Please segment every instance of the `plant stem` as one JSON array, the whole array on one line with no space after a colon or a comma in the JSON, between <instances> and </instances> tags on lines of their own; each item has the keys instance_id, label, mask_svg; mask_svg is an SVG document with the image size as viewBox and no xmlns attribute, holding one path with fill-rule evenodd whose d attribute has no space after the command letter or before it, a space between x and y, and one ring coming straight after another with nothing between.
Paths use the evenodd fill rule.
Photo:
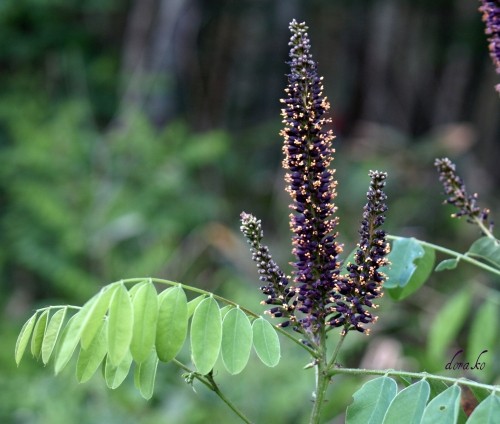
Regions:
<instances>
[{"instance_id":1,"label":"plant stem","mask_svg":"<svg viewBox=\"0 0 500 424\"><path fill-rule=\"evenodd\" d=\"M492 240L497 240L492 233L489 228L488 228L484 225L483 220L479 219L478 217L474 217L474 219L476 223L484 234L489 238L494 239Z\"/></svg>"},{"instance_id":2,"label":"plant stem","mask_svg":"<svg viewBox=\"0 0 500 424\"><path fill-rule=\"evenodd\" d=\"M433 379L451 383L480 388L491 391L500 391L500 386L487 385L463 378L457 378L447 377L431 374L424 372L420 373L403 371L389 370L359 369L355 368L335 368L327 371L327 375L332 376L338 374L361 375L380 375L402 377L408 377L422 379Z\"/></svg>"},{"instance_id":3,"label":"plant stem","mask_svg":"<svg viewBox=\"0 0 500 424\"><path fill-rule=\"evenodd\" d=\"M187 366L175 358L171 361L179 367L189 373L193 374L194 377L206 386L216 394L235 414L239 416L242 421L248 424L252 424L252 422L231 402L222 392L219 387L216 383L211 374L206 375L202 375L193 371Z\"/></svg>"},{"instance_id":4,"label":"plant stem","mask_svg":"<svg viewBox=\"0 0 500 424\"><path fill-rule=\"evenodd\" d=\"M342 345L348 332L345 327L344 329L341 333L340 338L337 344L330 360L327 367L327 370L330 370L334 364L339 352Z\"/></svg>"},{"instance_id":5,"label":"plant stem","mask_svg":"<svg viewBox=\"0 0 500 424\"><path fill-rule=\"evenodd\" d=\"M420 245L426 246L435 250L456 258L463 261L468 262L478 267L500 276L500 270L472 258L466 254L462 254L452 250L427 242L415 239ZM393 240L403 239L404 237L388 235L387 238Z\"/></svg>"},{"instance_id":6,"label":"plant stem","mask_svg":"<svg viewBox=\"0 0 500 424\"><path fill-rule=\"evenodd\" d=\"M321 330L318 352L319 350L319 355L316 361L315 369L316 373L316 385L313 399L314 403L310 418L309 424L318 424L320 421L321 411L324 404L325 395L331 378L327 372L328 368L326 358L326 334L323 327Z\"/></svg>"}]
</instances>

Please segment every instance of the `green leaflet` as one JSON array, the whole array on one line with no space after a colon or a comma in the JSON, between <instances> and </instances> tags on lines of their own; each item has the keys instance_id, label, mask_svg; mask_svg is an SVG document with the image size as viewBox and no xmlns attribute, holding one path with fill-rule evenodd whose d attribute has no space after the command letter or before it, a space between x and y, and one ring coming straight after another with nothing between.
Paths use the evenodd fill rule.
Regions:
<instances>
[{"instance_id":1,"label":"green leaflet","mask_svg":"<svg viewBox=\"0 0 500 424\"><path fill-rule=\"evenodd\" d=\"M222 338L222 326L220 310L217 303L214 298L211 296L202 301L197 307L194 312L191 325L191 345L193 361L199 373L206 375L211 371L218 357L220 351Z\"/></svg>"},{"instance_id":2,"label":"green leaflet","mask_svg":"<svg viewBox=\"0 0 500 424\"><path fill-rule=\"evenodd\" d=\"M393 379L384 376L369 381L353 394L353 403L348 406L346 414L346 424L375 424L382 423L386 412L389 406L396 395L397 391L397 384Z\"/></svg>"},{"instance_id":3,"label":"green leaflet","mask_svg":"<svg viewBox=\"0 0 500 424\"><path fill-rule=\"evenodd\" d=\"M82 322L84 318L83 309L71 317L63 331L61 336L61 340L55 354L55 373L56 375L67 365L73 354L80 339Z\"/></svg>"},{"instance_id":4,"label":"green leaflet","mask_svg":"<svg viewBox=\"0 0 500 424\"><path fill-rule=\"evenodd\" d=\"M226 315L230 310L234 308L234 306L229 304L220 309L221 317L224 321L224 319Z\"/></svg>"},{"instance_id":5,"label":"green leaflet","mask_svg":"<svg viewBox=\"0 0 500 424\"><path fill-rule=\"evenodd\" d=\"M222 326L222 339L221 350L223 362L229 373L234 375L240 373L245 367L249 359L251 350L253 337L251 324L246 314L238 308L231 308L225 315Z\"/></svg>"},{"instance_id":6,"label":"green leaflet","mask_svg":"<svg viewBox=\"0 0 500 424\"><path fill-rule=\"evenodd\" d=\"M152 284L152 281L150 280L145 280L143 281L135 284L130 287L129 292L130 297L133 303L133 301L139 289L148 284Z\"/></svg>"},{"instance_id":7,"label":"green leaflet","mask_svg":"<svg viewBox=\"0 0 500 424\"><path fill-rule=\"evenodd\" d=\"M91 343L94 337L102 326L102 322L107 311L112 297L118 287L117 283L103 288L93 299L95 300L89 305L89 309L82 324L81 345L85 350Z\"/></svg>"},{"instance_id":8,"label":"green leaflet","mask_svg":"<svg viewBox=\"0 0 500 424\"><path fill-rule=\"evenodd\" d=\"M108 331L108 356L111 362L115 365L120 364L129 350L130 344L132 339L133 325L134 319L131 299L124 285L120 284L114 292L109 306Z\"/></svg>"},{"instance_id":9,"label":"green leaflet","mask_svg":"<svg viewBox=\"0 0 500 424\"><path fill-rule=\"evenodd\" d=\"M500 416L500 398L492 393L481 403L475 408L473 412L468 419L467 424L497 424Z\"/></svg>"},{"instance_id":10,"label":"green leaflet","mask_svg":"<svg viewBox=\"0 0 500 424\"><path fill-rule=\"evenodd\" d=\"M42 360L44 364L47 364L51 356L60 333L63 325L67 310L67 308L65 307L55 312L52 317L45 332L45 336L43 340L41 352Z\"/></svg>"},{"instance_id":11,"label":"green leaflet","mask_svg":"<svg viewBox=\"0 0 500 424\"><path fill-rule=\"evenodd\" d=\"M472 244L467 253L468 255L473 256L479 258L488 262L497 268L500 268L500 242L496 240L489 237L481 237Z\"/></svg>"},{"instance_id":12,"label":"green leaflet","mask_svg":"<svg viewBox=\"0 0 500 424\"><path fill-rule=\"evenodd\" d=\"M47 325L49 311L47 308L40 316L36 323L33 333L31 343L31 351L33 356L37 359L40 357L43 339L44 337Z\"/></svg>"},{"instance_id":13,"label":"green leaflet","mask_svg":"<svg viewBox=\"0 0 500 424\"><path fill-rule=\"evenodd\" d=\"M188 317L190 317L193 315L194 311L201 301L207 297L204 295L202 295L195 298L188 302Z\"/></svg>"},{"instance_id":14,"label":"green leaflet","mask_svg":"<svg viewBox=\"0 0 500 424\"><path fill-rule=\"evenodd\" d=\"M425 409L421 422L421 424L455 424L457 420L460 406L460 387L453 385L441 393L430 402Z\"/></svg>"},{"instance_id":15,"label":"green leaflet","mask_svg":"<svg viewBox=\"0 0 500 424\"><path fill-rule=\"evenodd\" d=\"M158 316L158 299L156 289L152 283L147 283L137 290L132 302L134 319L132 341L131 340L130 350L135 361L140 363L147 359L154 346L156 334L156 328Z\"/></svg>"},{"instance_id":16,"label":"green leaflet","mask_svg":"<svg viewBox=\"0 0 500 424\"><path fill-rule=\"evenodd\" d=\"M402 423L409 424L420 424L421 419L430 394L430 387L426 380L422 380L409 386L401 391L392 401L384 417L383 424L398 424Z\"/></svg>"},{"instance_id":17,"label":"green leaflet","mask_svg":"<svg viewBox=\"0 0 500 424\"><path fill-rule=\"evenodd\" d=\"M38 313L39 312L35 312L27 322L23 326L17 339L15 349L15 360L18 367L23 356L28 343L33 331Z\"/></svg>"},{"instance_id":18,"label":"green leaflet","mask_svg":"<svg viewBox=\"0 0 500 424\"><path fill-rule=\"evenodd\" d=\"M127 352L121 362L117 366L113 365L113 364L108 355L104 364L104 375L107 387L111 389L115 389L120 386L128 374L132 363L133 358L129 351Z\"/></svg>"},{"instance_id":19,"label":"green leaflet","mask_svg":"<svg viewBox=\"0 0 500 424\"><path fill-rule=\"evenodd\" d=\"M388 258L391 263L391 267L384 267L383 271L387 274L388 278L384 284L384 288L394 300L401 300L412 294L422 286L429 277L432 272L435 261L435 253L434 249L422 246L415 238L401 238L394 241Z\"/></svg>"},{"instance_id":20,"label":"green leaflet","mask_svg":"<svg viewBox=\"0 0 500 424\"><path fill-rule=\"evenodd\" d=\"M468 314L471 300L471 296L468 289L464 289L454 295L436 315L430 329L428 343L428 351L431 358L437 361L441 361L448 346L454 340L463 324Z\"/></svg>"},{"instance_id":21,"label":"green leaflet","mask_svg":"<svg viewBox=\"0 0 500 424\"><path fill-rule=\"evenodd\" d=\"M146 360L139 364L135 367L134 376L134 384L139 390L142 396L147 400L148 400L153 396L156 373L158 364L158 357L153 349Z\"/></svg>"},{"instance_id":22,"label":"green leaflet","mask_svg":"<svg viewBox=\"0 0 500 424\"><path fill-rule=\"evenodd\" d=\"M476 362L481 362L492 355L494 355L494 351L498 340L498 333L499 329L497 305L490 300L487 299L480 307L472 322L471 328L469 334L467 348L467 360L472 367L476 367ZM481 370L472 370L482 374L490 375L494 371L492 367ZM478 359L480 354L486 350L482 359Z\"/></svg>"},{"instance_id":23,"label":"green leaflet","mask_svg":"<svg viewBox=\"0 0 500 424\"><path fill-rule=\"evenodd\" d=\"M280 359L280 345L278 336L273 326L268 321L261 317L260 317L254 321L252 326L253 334L253 342L255 351L262 362L269 367L273 367L277 365Z\"/></svg>"},{"instance_id":24,"label":"green leaflet","mask_svg":"<svg viewBox=\"0 0 500 424\"><path fill-rule=\"evenodd\" d=\"M99 366L102 363L107 352L107 321L102 321L101 327L89 346L85 349L81 348L79 354L76 366L76 375L77 379L81 384L87 381L92 377Z\"/></svg>"},{"instance_id":25,"label":"green leaflet","mask_svg":"<svg viewBox=\"0 0 500 424\"><path fill-rule=\"evenodd\" d=\"M436 272L447 270L451 270L456 268L459 262L459 258L454 258L452 259L448 259L444 260L437 265L435 269Z\"/></svg>"},{"instance_id":26,"label":"green leaflet","mask_svg":"<svg viewBox=\"0 0 500 424\"><path fill-rule=\"evenodd\" d=\"M170 361L178 354L184 343L187 335L188 321L188 314L187 299L184 291L181 286L174 286L161 294L165 293L160 301L156 331L156 351L158 356L161 361L166 362Z\"/></svg>"}]
</instances>

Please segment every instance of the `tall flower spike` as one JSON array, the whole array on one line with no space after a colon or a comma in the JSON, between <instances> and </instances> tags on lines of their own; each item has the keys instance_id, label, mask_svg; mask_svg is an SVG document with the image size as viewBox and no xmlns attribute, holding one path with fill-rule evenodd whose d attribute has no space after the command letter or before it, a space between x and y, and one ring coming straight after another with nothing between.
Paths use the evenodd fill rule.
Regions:
<instances>
[{"instance_id":1,"label":"tall flower spike","mask_svg":"<svg viewBox=\"0 0 500 424\"><path fill-rule=\"evenodd\" d=\"M330 311L334 314L328 323L334 327L344 327L344 332L354 329L368 334L369 330L365 329L364 324L375 322L377 318L370 313L366 308L377 308L373 303L374 299L381 296L382 285L386 277L379 269L388 264L387 255L390 250L390 246L386 239L386 232L380 229L385 220L386 204L386 195L383 191L387 174L379 171L370 171L371 184L367 196L368 201L365 205L359 233L360 239L355 257L355 261L347 266L347 275L337 283L336 291L331 298L333 305Z\"/></svg>"},{"instance_id":2,"label":"tall flower spike","mask_svg":"<svg viewBox=\"0 0 500 424\"><path fill-rule=\"evenodd\" d=\"M261 221L256 219L253 215L243 212L241 215L241 225L240 229L245 236L249 244L252 255L252 259L256 262L261 281L268 284L261 287L262 292L268 297L262 304L274 305L268 312L275 318L284 317L289 319L279 325L283 327L288 326L291 321L295 323L294 314L294 305L291 299L295 294L294 290L288 287L288 279L271 257L268 247L261 244L263 233L261 225Z\"/></svg>"},{"instance_id":3,"label":"tall flower spike","mask_svg":"<svg viewBox=\"0 0 500 424\"><path fill-rule=\"evenodd\" d=\"M447 158L435 159L435 164L439 173L439 178L443 185L445 192L448 197L444 202L453 205L458 208L458 212L452 214L452 217L459 218L466 215L468 222L477 224L485 235L493 230L493 223L488 221L489 209L480 209L477 205L477 201L478 197L477 193L470 195L468 193L462 179L456 174L456 166Z\"/></svg>"},{"instance_id":4,"label":"tall flower spike","mask_svg":"<svg viewBox=\"0 0 500 424\"><path fill-rule=\"evenodd\" d=\"M482 18L486 25L485 33L487 34L488 38L490 55L495 66L496 72L500 74L500 2L497 0L481 0L481 5L478 10L483 13ZM497 84L495 88L500 94L500 84Z\"/></svg>"},{"instance_id":5,"label":"tall flower spike","mask_svg":"<svg viewBox=\"0 0 500 424\"><path fill-rule=\"evenodd\" d=\"M291 72L288 76L288 86L285 90L286 98L280 101L285 104L281 112L285 126L280 133L284 139L284 168L288 171L285 178L293 203L289 206L296 212L290 215L290 224L293 235L293 253L296 258L294 265L294 278L297 285L297 308L306 315L300 321L302 327L314 335L324 323L327 313L330 293L334 287L339 271L338 256L343 247L337 243L335 230L338 220L333 216L336 210L333 200L336 195L333 171L329 169L333 151L331 145L333 137L332 130L326 130L325 126L332 121L324 116L330 105L323 93L322 78L318 76L315 63L310 52L310 44L305 23L297 23L294 19L290 24L291 36L290 43L290 62Z\"/></svg>"}]
</instances>

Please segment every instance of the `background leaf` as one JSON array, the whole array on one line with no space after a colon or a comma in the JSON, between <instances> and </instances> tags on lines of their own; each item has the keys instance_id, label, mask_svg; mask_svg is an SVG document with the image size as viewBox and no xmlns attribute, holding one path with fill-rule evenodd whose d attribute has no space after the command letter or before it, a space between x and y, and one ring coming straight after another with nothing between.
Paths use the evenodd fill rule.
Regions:
<instances>
[{"instance_id":1,"label":"background leaf","mask_svg":"<svg viewBox=\"0 0 500 424\"><path fill-rule=\"evenodd\" d=\"M150 354L146 360L135 367L134 376L134 382L143 397L148 400L152 397L154 391L154 387L156 374L158 363L158 357L155 351L153 349Z\"/></svg>"},{"instance_id":2,"label":"background leaf","mask_svg":"<svg viewBox=\"0 0 500 424\"><path fill-rule=\"evenodd\" d=\"M132 339L130 349L132 356L137 363L141 363L149 357L155 343L158 314L158 298L156 290L153 284L149 282L138 289L133 299L133 315L134 317Z\"/></svg>"},{"instance_id":3,"label":"background leaf","mask_svg":"<svg viewBox=\"0 0 500 424\"><path fill-rule=\"evenodd\" d=\"M388 277L387 281L384 283L384 287L392 298L396 300L401 300L407 297L419 289L427 280L432 272L435 261L435 253L434 249L422 246L415 238L403 238L395 240L388 258L391 263L390 267L384 267L384 271Z\"/></svg>"},{"instance_id":4,"label":"background leaf","mask_svg":"<svg viewBox=\"0 0 500 424\"><path fill-rule=\"evenodd\" d=\"M421 419L430 394L430 387L426 380L423 380L411 385L401 391L392 401L384 417L383 424L398 424L402 423L409 424L420 424Z\"/></svg>"},{"instance_id":5,"label":"background leaf","mask_svg":"<svg viewBox=\"0 0 500 424\"><path fill-rule=\"evenodd\" d=\"M132 305L130 297L124 285L120 284L114 292L109 307L108 330L108 356L111 362L116 365L120 364L129 350L132 337L134 318Z\"/></svg>"},{"instance_id":6,"label":"background leaf","mask_svg":"<svg viewBox=\"0 0 500 424\"><path fill-rule=\"evenodd\" d=\"M187 301L185 293L181 286L177 286L168 290L160 301L156 332L156 351L160 360L167 362L173 359L178 353L182 347L187 336L188 320L188 312Z\"/></svg>"},{"instance_id":7,"label":"background leaf","mask_svg":"<svg viewBox=\"0 0 500 424\"><path fill-rule=\"evenodd\" d=\"M217 303L214 298L211 296L203 300L197 307L194 312L191 325L191 344L193 361L199 373L204 374L208 374L212 369L218 357L220 351L222 338L222 325L220 311Z\"/></svg>"},{"instance_id":8,"label":"background leaf","mask_svg":"<svg viewBox=\"0 0 500 424\"><path fill-rule=\"evenodd\" d=\"M357 391L353 395L354 402L348 406L346 414L346 424L375 424L382 423L385 414L390 404L396 395L397 391L397 383L392 379L385 376L371 380L366 383Z\"/></svg>"},{"instance_id":9,"label":"background leaf","mask_svg":"<svg viewBox=\"0 0 500 424\"><path fill-rule=\"evenodd\" d=\"M280 344L278 336L273 326L268 321L261 317L259 317L252 323L254 349L262 362L269 367L274 367L279 363L280 357Z\"/></svg>"},{"instance_id":10,"label":"background leaf","mask_svg":"<svg viewBox=\"0 0 500 424\"><path fill-rule=\"evenodd\" d=\"M252 345L252 327L246 314L238 308L233 308L225 314L222 326L222 339L221 350L223 362L228 372L234 375L240 373L245 367L249 359Z\"/></svg>"},{"instance_id":11,"label":"background leaf","mask_svg":"<svg viewBox=\"0 0 500 424\"><path fill-rule=\"evenodd\" d=\"M449 300L435 316L429 332L428 345L428 350L430 357L437 361L441 361L444 358L446 349L456 337L464 322L468 314L471 301L470 293L468 289L463 289L452 297Z\"/></svg>"},{"instance_id":12,"label":"background leaf","mask_svg":"<svg viewBox=\"0 0 500 424\"><path fill-rule=\"evenodd\" d=\"M487 299L479 308L473 320L469 334L466 355L467 360L473 368L476 364L476 361L483 362L487 359L494 357L499 335L498 308L495 303ZM486 367L482 370L471 370L489 375L494 371L493 367ZM478 361L478 356L485 350L489 351L483 354Z\"/></svg>"},{"instance_id":13,"label":"background leaf","mask_svg":"<svg viewBox=\"0 0 500 424\"><path fill-rule=\"evenodd\" d=\"M206 295L202 295L195 298L188 302L188 317L191 317L193 314L196 308L202 300L206 298Z\"/></svg>"},{"instance_id":14,"label":"background leaf","mask_svg":"<svg viewBox=\"0 0 500 424\"><path fill-rule=\"evenodd\" d=\"M15 360L18 367L23 356L33 331L38 313L39 312L35 312L27 322L23 326L17 339L15 349Z\"/></svg>"},{"instance_id":15,"label":"background leaf","mask_svg":"<svg viewBox=\"0 0 500 424\"><path fill-rule=\"evenodd\" d=\"M433 399L431 401L427 406L424 412L422 419L421 424L455 424L458 417L460 405L460 389L458 385L453 385Z\"/></svg>"},{"instance_id":16,"label":"background leaf","mask_svg":"<svg viewBox=\"0 0 500 424\"><path fill-rule=\"evenodd\" d=\"M42 345L42 352L41 350L43 364L47 364L50 359L61 330L63 325L66 314L67 309L68 308L64 307L55 312L51 318L46 330Z\"/></svg>"}]
</instances>

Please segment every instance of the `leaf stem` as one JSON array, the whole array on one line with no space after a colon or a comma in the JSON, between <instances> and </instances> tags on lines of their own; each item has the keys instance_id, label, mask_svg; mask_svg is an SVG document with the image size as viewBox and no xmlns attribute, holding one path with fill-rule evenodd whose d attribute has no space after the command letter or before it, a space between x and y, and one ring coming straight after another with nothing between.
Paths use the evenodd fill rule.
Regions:
<instances>
[{"instance_id":1,"label":"leaf stem","mask_svg":"<svg viewBox=\"0 0 500 424\"><path fill-rule=\"evenodd\" d=\"M316 361L315 367L316 375L316 386L313 398L314 403L310 418L309 424L319 424L320 420L321 412L324 402L326 393L331 377L327 372L328 368L326 358L326 333L323 326L320 335L320 340L318 345L319 355Z\"/></svg>"},{"instance_id":2,"label":"leaf stem","mask_svg":"<svg viewBox=\"0 0 500 424\"><path fill-rule=\"evenodd\" d=\"M471 387L476 387L494 392L496 391L500 391L500 386L487 385L464 378L454 378L441 376L424 372L418 373L414 372L398 371L390 369L386 370L364 369L352 368L335 368L328 371L327 373L330 377L337 374L362 375L383 375L401 377L407 377L421 379L432 379L450 383L463 385Z\"/></svg>"},{"instance_id":3,"label":"leaf stem","mask_svg":"<svg viewBox=\"0 0 500 424\"><path fill-rule=\"evenodd\" d=\"M253 424L231 401L224 395L215 381L212 374L202 375L192 370L187 366L175 358L171 361L179 367L192 375L216 394L235 414L239 416L242 421L248 424Z\"/></svg>"},{"instance_id":4,"label":"leaf stem","mask_svg":"<svg viewBox=\"0 0 500 424\"><path fill-rule=\"evenodd\" d=\"M426 246L440 252L456 258L459 260L467 262L492 273L496 275L500 276L500 270L472 258L466 254L462 254L447 248L427 242L421 240L415 239L420 245ZM387 238L393 240L403 239L404 237L389 235L388 234Z\"/></svg>"}]
</instances>

